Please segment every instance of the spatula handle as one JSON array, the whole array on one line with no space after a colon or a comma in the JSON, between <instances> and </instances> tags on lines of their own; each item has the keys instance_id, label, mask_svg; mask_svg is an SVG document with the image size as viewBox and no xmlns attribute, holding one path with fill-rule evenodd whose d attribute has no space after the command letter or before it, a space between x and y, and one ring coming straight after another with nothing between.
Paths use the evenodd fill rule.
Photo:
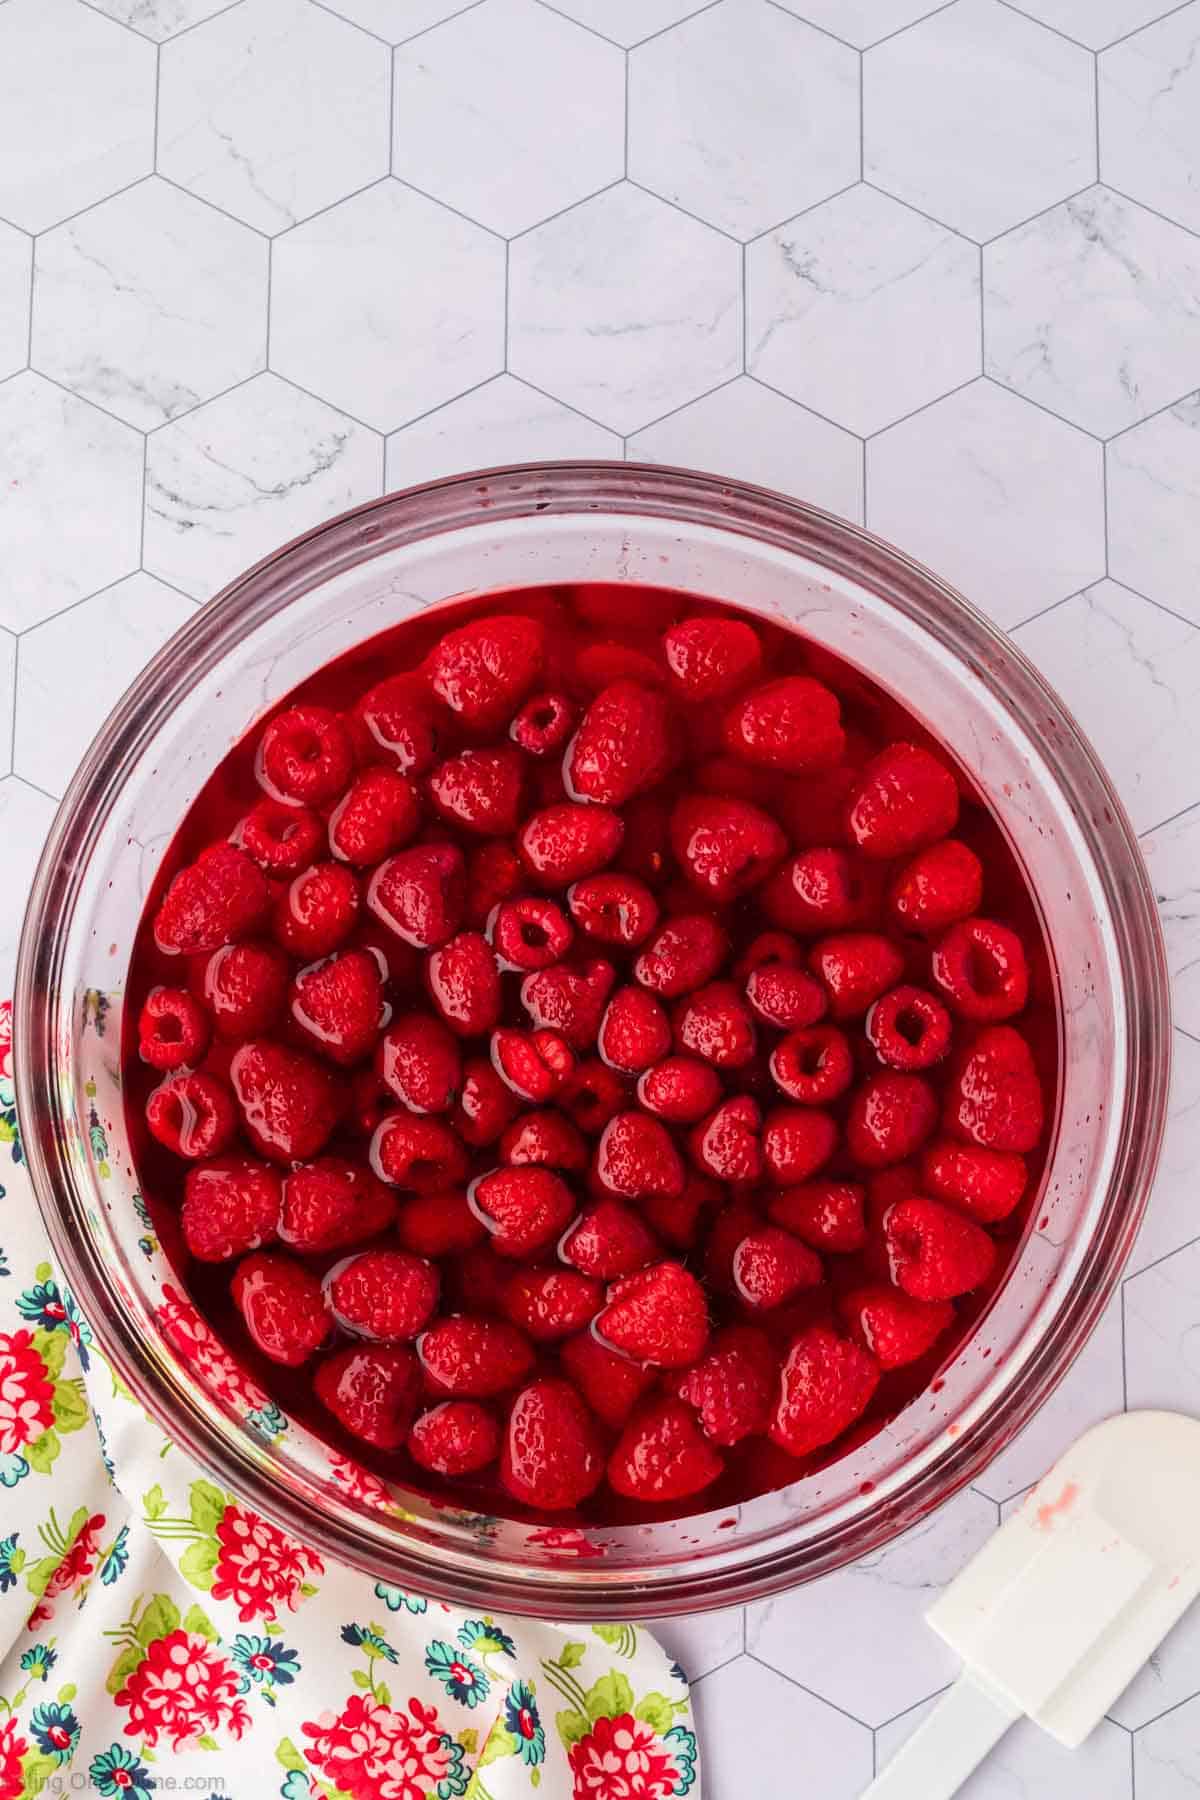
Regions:
<instances>
[{"instance_id":1,"label":"spatula handle","mask_svg":"<svg viewBox=\"0 0 1200 1800\"><path fill-rule=\"evenodd\" d=\"M868 1788L861 1800L950 1800L1020 1714L978 1683L968 1670L964 1672Z\"/></svg>"}]
</instances>

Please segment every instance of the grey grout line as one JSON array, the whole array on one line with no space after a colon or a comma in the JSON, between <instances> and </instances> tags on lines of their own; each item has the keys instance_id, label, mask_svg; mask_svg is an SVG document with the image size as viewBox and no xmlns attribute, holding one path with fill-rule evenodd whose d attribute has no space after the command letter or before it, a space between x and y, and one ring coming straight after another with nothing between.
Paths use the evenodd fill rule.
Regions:
<instances>
[{"instance_id":1,"label":"grey grout line","mask_svg":"<svg viewBox=\"0 0 1200 1800\"><path fill-rule=\"evenodd\" d=\"M1060 28L1041 18L1027 12L1013 0L998 0L1000 4L1009 12L1021 18L1034 28L1043 30L1057 38L1088 54L1094 54L1089 47Z\"/></svg>"},{"instance_id":2,"label":"grey grout line","mask_svg":"<svg viewBox=\"0 0 1200 1800\"><path fill-rule=\"evenodd\" d=\"M1119 1290L1119 1311L1122 1375L1122 1410L1127 1412L1129 1408L1127 1355L1127 1328L1125 1284L1122 1280Z\"/></svg>"},{"instance_id":3,"label":"grey grout line","mask_svg":"<svg viewBox=\"0 0 1200 1800\"><path fill-rule=\"evenodd\" d=\"M1111 580L1109 512L1109 472L1108 441L1102 443L1102 506L1105 578Z\"/></svg>"},{"instance_id":4,"label":"grey grout line","mask_svg":"<svg viewBox=\"0 0 1200 1800\"><path fill-rule=\"evenodd\" d=\"M860 183L865 180L865 52L859 50L857 54L858 112L859 179Z\"/></svg>"},{"instance_id":5,"label":"grey grout line","mask_svg":"<svg viewBox=\"0 0 1200 1800\"><path fill-rule=\"evenodd\" d=\"M875 50L914 30L946 11L959 4L961 0L943 0L943 4L933 6L928 12L874 41L864 48L868 51Z\"/></svg>"},{"instance_id":6,"label":"grey grout line","mask_svg":"<svg viewBox=\"0 0 1200 1800\"><path fill-rule=\"evenodd\" d=\"M1193 4L1193 0L1179 0L1179 4L1173 5L1154 18L1134 27L1129 31L1099 47L1097 54L1101 54L1122 44L1161 23L1166 19L1188 10Z\"/></svg>"},{"instance_id":7,"label":"grey grout line","mask_svg":"<svg viewBox=\"0 0 1200 1800\"><path fill-rule=\"evenodd\" d=\"M1093 51L1093 102L1094 118L1096 179L1098 184L1103 185L1101 132L1100 81L1099 54Z\"/></svg>"},{"instance_id":8,"label":"grey grout line","mask_svg":"<svg viewBox=\"0 0 1200 1800\"><path fill-rule=\"evenodd\" d=\"M1113 445L1136 430L1191 400L1200 401L1200 389L1193 388L1157 407L1129 425L1110 435L1104 440L1107 445Z\"/></svg>"},{"instance_id":9,"label":"grey grout line","mask_svg":"<svg viewBox=\"0 0 1200 1800\"><path fill-rule=\"evenodd\" d=\"M1200 1244L1200 1234L1165 1252L1123 1277L1120 1284L1122 1296L1126 1287L1148 1273L1158 1268L1178 1255Z\"/></svg>"},{"instance_id":10,"label":"grey grout line","mask_svg":"<svg viewBox=\"0 0 1200 1800\"><path fill-rule=\"evenodd\" d=\"M504 246L503 336L503 371L506 375L509 370L511 293L511 241L506 240Z\"/></svg>"},{"instance_id":11,"label":"grey grout line","mask_svg":"<svg viewBox=\"0 0 1200 1800\"><path fill-rule=\"evenodd\" d=\"M695 223L741 248L745 241L723 227L695 212L638 179L626 176L625 181L629 187L674 210Z\"/></svg>"},{"instance_id":12,"label":"grey grout line","mask_svg":"<svg viewBox=\"0 0 1200 1800\"><path fill-rule=\"evenodd\" d=\"M382 44L390 51L391 47L390 41L359 21L351 18L337 10L332 4L326 4L326 0L308 0L311 6L373 41Z\"/></svg>"},{"instance_id":13,"label":"grey grout line","mask_svg":"<svg viewBox=\"0 0 1200 1800\"><path fill-rule=\"evenodd\" d=\"M984 249L990 248L1005 238L1019 232L1058 209L1066 206L1088 194L1100 184L1092 177L1087 182L1050 203L1037 209L1032 213L997 232L978 240Z\"/></svg>"},{"instance_id":14,"label":"grey grout line","mask_svg":"<svg viewBox=\"0 0 1200 1800\"><path fill-rule=\"evenodd\" d=\"M780 234L813 213L862 187L871 187L871 183L856 178L818 200L771 223L765 227L748 235L744 242L747 248L757 245L765 239Z\"/></svg>"},{"instance_id":15,"label":"grey grout line","mask_svg":"<svg viewBox=\"0 0 1200 1800\"><path fill-rule=\"evenodd\" d=\"M736 384L745 377L740 372L721 381L660 414L639 424L626 436L629 440L663 424L694 406Z\"/></svg>"},{"instance_id":16,"label":"grey grout line","mask_svg":"<svg viewBox=\"0 0 1200 1800\"><path fill-rule=\"evenodd\" d=\"M664 36L719 6L724 4L726 0L708 0L708 4L697 5L695 10L638 40L627 48L631 50L637 49Z\"/></svg>"},{"instance_id":17,"label":"grey grout line","mask_svg":"<svg viewBox=\"0 0 1200 1800\"><path fill-rule=\"evenodd\" d=\"M138 568L144 569L145 536L148 492L148 476L149 438L143 433L140 479L138 543Z\"/></svg>"},{"instance_id":18,"label":"grey grout line","mask_svg":"<svg viewBox=\"0 0 1200 1800\"><path fill-rule=\"evenodd\" d=\"M20 655L20 635L14 635L12 671L12 714L10 723L9 772L15 773L18 711L21 703L22 691L19 679Z\"/></svg>"},{"instance_id":19,"label":"grey grout line","mask_svg":"<svg viewBox=\"0 0 1200 1800\"><path fill-rule=\"evenodd\" d=\"M749 254L750 244L744 243L741 248L740 274L741 284L741 365L743 374L750 375L750 353Z\"/></svg>"},{"instance_id":20,"label":"grey grout line","mask_svg":"<svg viewBox=\"0 0 1200 1800\"><path fill-rule=\"evenodd\" d=\"M396 106L396 97L398 81L398 50L393 48L388 51L388 114L387 133L388 175L395 176Z\"/></svg>"},{"instance_id":21,"label":"grey grout line","mask_svg":"<svg viewBox=\"0 0 1200 1800\"><path fill-rule=\"evenodd\" d=\"M544 398L557 404L566 405L581 418L614 436L622 436L620 429L595 417L573 403L564 401L557 395L537 384L528 375L517 374L515 378L519 379L524 385ZM639 431L645 427L637 426L634 431Z\"/></svg>"},{"instance_id":22,"label":"grey grout line","mask_svg":"<svg viewBox=\"0 0 1200 1800\"><path fill-rule=\"evenodd\" d=\"M1061 597L1011 625L1005 628L1007 634L1011 636L1026 626L1043 618L1048 614L1067 604L1071 600L1079 597L1086 589L1074 591Z\"/></svg>"},{"instance_id":23,"label":"grey grout line","mask_svg":"<svg viewBox=\"0 0 1200 1800\"><path fill-rule=\"evenodd\" d=\"M1162 613L1195 630L1200 630L1200 622L1193 619L1140 590L1127 581L1120 577L1110 575L1105 577L1129 594Z\"/></svg>"},{"instance_id":24,"label":"grey grout line","mask_svg":"<svg viewBox=\"0 0 1200 1800\"><path fill-rule=\"evenodd\" d=\"M1200 805L1200 801L1195 801L1185 806L1180 808L1174 813L1160 820L1136 834L1140 841L1163 829L1196 810Z\"/></svg>"},{"instance_id":25,"label":"grey grout line","mask_svg":"<svg viewBox=\"0 0 1200 1800\"><path fill-rule=\"evenodd\" d=\"M1052 418L1102 448L1106 440L1101 435L1082 425L1027 393L990 374L985 369L982 379L999 389L1026 403L1045 415Z\"/></svg>"},{"instance_id":26,"label":"grey grout line","mask_svg":"<svg viewBox=\"0 0 1200 1800\"><path fill-rule=\"evenodd\" d=\"M32 233L35 238L60 229L110 201L115 199L154 178L155 170L151 167L113 191L89 202L83 206ZM14 225L15 230L26 228ZM9 219L3 222L13 224Z\"/></svg>"},{"instance_id":27,"label":"grey grout line","mask_svg":"<svg viewBox=\"0 0 1200 1800\"><path fill-rule=\"evenodd\" d=\"M628 180L630 172L630 152L631 112L630 108L632 68L630 51L626 50L623 54L624 96L623 127L623 175Z\"/></svg>"},{"instance_id":28,"label":"grey grout line","mask_svg":"<svg viewBox=\"0 0 1200 1800\"><path fill-rule=\"evenodd\" d=\"M885 425L869 433L862 434L867 442L872 442L922 414L944 401L987 379L983 374L974 374L945 392L935 396ZM828 421L836 424L837 420Z\"/></svg>"},{"instance_id":29,"label":"grey grout line","mask_svg":"<svg viewBox=\"0 0 1200 1800\"><path fill-rule=\"evenodd\" d=\"M570 202L541 219L510 234L506 241L511 244L515 244L529 237L546 226L559 220L592 201L627 184L626 176L618 175L601 187Z\"/></svg>"},{"instance_id":30,"label":"grey grout line","mask_svg":"<svg viewBox=\"0 0 1200 1800\"><path fill-rule=\"evenodd\" d=\"M805 16L798 11L799 0L766 0L777 11L821 36L856 54L861 55L859 47L842 37L827 26Z\"/></svg>"},{"instance_id":31,"label":"grey grout line","mask_svg":"<svg viewBox=\"0 0 1200 1800\"><path fill-rule=\"evenodd\" d=\"M1173 1027L1179 1034L1195 1044L1200 1045L1200 1036L1190 1030L1182 1025L1177 1024Z\"/></svg>"},{"instance_id":32,"label":"grey grout line","mask_svg":"<svg viewBox=\"0 0 1200 1800\"><path fill-rule=\"evenodd\" d=\"M29 289L28 316L26 334L26 355L25 368L32 370L35 292L37 270L36 239L31 233L29 240Z\"/></svg>"},{"instance_id":33,"label":"grey grout line","mask_svg":"<svg viewBox=\"0 0 1200 1800\"><path fill-rule=\"evenodd\" d=\"M760 1655L754 1651L746 1651L747 1659L762 1668L768 1669L796 1689L855 1724L869 1730L873 1729L868 1723L825 1695L820 1694L775 1665L768 1662Z\"/></svg>"},{"instance_id":34,"label":"grey grout line","mask_svg":"<svg viewBox=\"0 0 1200 1800\"><path fill-rule=\"evenodd\" d=\"M1162 211L1158 208L1110 182L1101 183L1107 192L1124 201L1128 204L1156 218L1169 226L1195 240L1200 240L1200 232L1185 224L1181 220Z\"/></svg>"},{"instance_id":35,"label":"grey grout line","mask_svg":"<svg viewBox=\"0 0 1200 1800\"><path fill-rule=\"evenodd\" d=\"M861 434L805 402L798 400L792 395L755 373L746 377L803 411L829 425L849 437L865 441L865 434Z\"/></svg>"},{"instance_id":36,"label":"grey grout line","mask_svg":"<svg viewBox=\"0 0 1200 1800\"><path fill-rule=\"evenodd\" d=\"M606 36L595 27L581 20L576 19L558 7L550 3L550 0L535 0L541 9L549 13L611 47L624 50L625 46Z\"/></svg>"},{"instance_id":37,"label":"grey grout line","mask_svg":"<svg viewBox=\"0 0 1200 1800\"><path fill-rule=\"evenodd\" d=\"M155 44L155 65L152 152L152 173L157 174L159 151L160 118L161 70L161 44Z\"/></svg>"},{"instance_id":38,"label":"grey grout line","mask_svg":"<svg viewBox=\"0 0 1200 1800\"><path fill-rule=\"evenodd\" d=\"M431 32L439 30L442 26L466 15L485 3L485 0L467 0L467 4L430 25L397 41L393 48L398 49L425 37Z\"/></svg>"}]
</instances>

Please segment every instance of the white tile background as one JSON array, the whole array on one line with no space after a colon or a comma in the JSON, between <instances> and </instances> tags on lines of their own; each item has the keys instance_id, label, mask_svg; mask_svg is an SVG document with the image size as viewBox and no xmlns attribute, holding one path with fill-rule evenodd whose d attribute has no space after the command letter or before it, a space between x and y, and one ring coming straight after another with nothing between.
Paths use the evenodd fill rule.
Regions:
<instances>
[{"instance_id":1,"label":"white tile background","mask_svg":"<svg viewBox=\"0 0 1200 1800\"><path fill-rule=\"evenodd\" d=\"M1179 1022L1171 1130L1156 1196L1120 1300L1053 1401L977 1484L895 1546L827 1582L745 1610L668 1624L662 1635L696 1676L710 1800L851 1800L953 1671L920 1617L933 1593L1078 1429L1126 1403L1198 1407L1200 1387L1200 773L1194 721L1200 697L1200 0L448 0L0 0L0 985L7 983L27 880L55 805L87 740L138 667L217 587L273 545L360 499L458 468L532 457L614 455L703 465L789 490L870 525L957 581L1042 666L1095 739L1140 830L1168 932ZM1181 1625L1084 1751L1073 1757L1020 1730L966 1791L971 1800L1178 1800L1200 1789L1200 1618Z\"/></svg>"}]
</instances>

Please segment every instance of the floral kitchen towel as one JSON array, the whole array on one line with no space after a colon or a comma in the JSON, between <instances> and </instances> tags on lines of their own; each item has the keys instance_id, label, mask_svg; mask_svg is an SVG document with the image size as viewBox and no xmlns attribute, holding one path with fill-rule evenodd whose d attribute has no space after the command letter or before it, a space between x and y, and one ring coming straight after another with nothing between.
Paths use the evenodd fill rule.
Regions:
<instances>
[{"instance_id":1,"label":"floral kitchen towel","mask_svg":"<svg viewBox=\"0 0 1200 1800\"><path fill-rule=\"evenodd\" d=\"M88 1324L54 1270L22 1157L11 1083L9 1004L0 1004L0 1800L69 1792L140 1800L175 1789L239 1800L557 1800L699 1800L698 1759L685 1674L635 1625L575 1628L468 1614L328 1563L227 1493L156 1429L108 1366ZM182 1294L173 1295L175 1338L219 1367L223 1349Z\"/></svg>"}]
</instances>

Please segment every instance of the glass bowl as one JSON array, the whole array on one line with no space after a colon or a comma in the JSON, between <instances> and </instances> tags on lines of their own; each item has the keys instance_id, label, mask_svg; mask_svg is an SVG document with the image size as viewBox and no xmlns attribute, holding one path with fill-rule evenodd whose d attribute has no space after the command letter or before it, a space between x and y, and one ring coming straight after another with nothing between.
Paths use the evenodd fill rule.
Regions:
<instances>
[{"instance_id":1,"label":"glass bowl","mask_svg":"<svg viewBox=\"0 0 1200 1800\"><path fill-rule=\"evenodd\" d=\"M465 1605L566 1619L659 1615L736 1604L821 1574L877 1548L967 1483L1026 1422L1079 1352L1114 1287L1145 1207L1162 1131L1168 1078L1169 992L1156 909L1131 828L1097 759L1064 707L1014 646L943 582L865 532L782 496L695 473L619 464L562 463L509 468L449 480L373 502L310 532L237 580L168 643L127 693L85 758L54 823L33 887L21 947L15 1014L15 1075L29 1165L60 1267L117 1370L164 1431L245 1501L318 1550L393 1584ZM121 990L134 929L161 855L205 778L252 719L318 667L420 607L505 587L584 581L648 583L724 600L793 624L899 697L958 757L992 804L1037 895L1060 987L1060 1096L1044 1188L1004 1285L930 1387L870 1440L818 1473L728 1511L601 1530L487 1519L381 1486L269 1407L190 1312L139 1214L119 1094Z\"/></svg>"}]
</instances>

